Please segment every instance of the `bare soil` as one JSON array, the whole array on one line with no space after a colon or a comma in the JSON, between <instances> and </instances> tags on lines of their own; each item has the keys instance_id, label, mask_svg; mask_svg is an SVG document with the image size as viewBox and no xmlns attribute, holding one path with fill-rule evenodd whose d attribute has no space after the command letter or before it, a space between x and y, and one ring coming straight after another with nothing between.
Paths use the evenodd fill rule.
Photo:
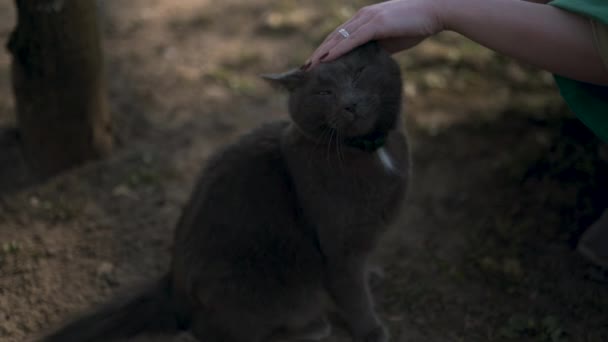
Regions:
<instances>
[{"instance_id":1,"label":"bare soil","mask_svg":"<svg viewBox=\"0 0 608 342\"><path fill-rule=\"evenodd\" d=\"M312 1L105 0L99 2L103 20L109 94L118 148L110 158L86 165L44 182L33 182L20 153L9 80L9 55L0 52L0 341L24 341L124 289L162 274L167 269L172 230L198 173L211 152L261 123L285 117L285 97L258 80L259 73L281 71L300 65L329 31L366 2ZM608 286L605 275L584 262L573 248L580 233L608 205L606 149L564 107L549 75L496 54L453 34L442 34L397 57L405 73L406 122L413 148L414 172L411 191L400 222L377 254L386 265L385 278L376 285L377 306L396 341L569 341L608 342ZM0 0L0 40L5 42L15 22L12 0ZM160 341L168 338L143 336L140 341ZM185 334L173 340L190 340Z\"/></svg>"}]
</instances>

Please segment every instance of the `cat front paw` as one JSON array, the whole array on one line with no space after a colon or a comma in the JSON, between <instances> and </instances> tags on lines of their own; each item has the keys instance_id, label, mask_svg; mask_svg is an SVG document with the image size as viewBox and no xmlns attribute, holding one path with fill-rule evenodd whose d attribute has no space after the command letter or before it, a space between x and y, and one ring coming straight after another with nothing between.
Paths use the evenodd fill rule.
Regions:
<instances>
[{"instance_id":1,"label":"cat front paw","mask_svg":"<svg viewBox=\"0 0 608 342\"><path fill-rule=\"evenodd\" d=\"M389 342L390 340L390 335L387 329L383 325L379 325L372 330L367 333L359 338L355 339L356 342Z\"/></svg>"}]
</instances>

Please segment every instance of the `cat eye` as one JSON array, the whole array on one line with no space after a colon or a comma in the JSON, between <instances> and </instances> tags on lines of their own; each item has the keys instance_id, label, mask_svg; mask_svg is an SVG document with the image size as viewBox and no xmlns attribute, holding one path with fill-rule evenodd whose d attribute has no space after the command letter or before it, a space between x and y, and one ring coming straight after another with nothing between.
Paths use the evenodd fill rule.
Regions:
<instances>
[{"instance_id":1,"label":"cat eye","mask_svg":"<svg viewBox=\"0 0 608 342\"><path fill-rule=\"evenodd\" d=\"M325 90L323 91L318 91L317 94L320 95L331 95L332 93L331 91Z\"/></svg>"}]
</instances>

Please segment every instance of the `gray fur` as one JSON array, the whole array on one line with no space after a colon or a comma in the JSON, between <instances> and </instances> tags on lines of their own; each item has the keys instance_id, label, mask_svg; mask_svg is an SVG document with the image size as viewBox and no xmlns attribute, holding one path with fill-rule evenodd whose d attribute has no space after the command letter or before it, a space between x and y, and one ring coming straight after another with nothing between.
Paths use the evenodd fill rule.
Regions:
<instances>
[{"instance_id":1,"label":"gray fur","mask_svg":"<svg viewBox=\"0 0 608 342\"><path fill-rule=\"evenodd\" d=\"M328 311L338 310L356 342L388 342L388 334L376 314L366 279L367 258L378 240L398 211L406 190L409 166L406 139L398 126L401 104L401 80L398 65L373 43L359 48L340 59L308 71L295 70L271 76L270 81L290 91L289 106L292 121L269 124L255 130L213 157L209 161L177 226L168 292L159 295L169 299L172 304L166 307L181 325L190 329L199 340L211 342L265 342L273 337L324 336L331 331L325 318ZM398 172L386 172L375 153L357 149L343 144L344 138L387 133L385 150L392 158ZM92 337L85 340L67 338L61 341L100 341L105 339ZM78 321L69 328L78 331Z\"/></svg>"}]
</instances>

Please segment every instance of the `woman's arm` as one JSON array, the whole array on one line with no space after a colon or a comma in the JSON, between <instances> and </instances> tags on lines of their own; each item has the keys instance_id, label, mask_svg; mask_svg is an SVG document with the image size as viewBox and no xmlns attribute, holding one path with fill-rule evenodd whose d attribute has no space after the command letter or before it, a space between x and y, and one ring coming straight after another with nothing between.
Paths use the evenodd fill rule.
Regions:
<instances>
[{"instance_id":1,"label":"woman's arm","mask_svg":"<svg viewBox=\"0 0 608 342\"><path fill-rule=\"evenodd\" d=\"M443 0L445 5L443 13L446 28L457 32L489 48L527 63L532 64L556 74L581 81L603 85L608 85L608 71L595 47L590 19L548 5L508 0L465 0L459 1Z\"/></svg>"},{"instance_id":2,"label":"woman's arm","mask_svg":"<svg viewBox=\"0 0 608 342\"><path fill-rule=\"evenodd\" d=\"M346 29L351 35L346 39L336 30L326 39L313 54L310 60L310 66L314 67L317 63L331 60L370 40L378 40L389 52L396 52L410 48L429 36L444 30L453 30L491 49L557 74L580 81L604 85L608 85L608 73L594 45L590 21L586 18L561 10L549 5L517 0L394 0L363 8L352 18L340 27Z\"/></svg>"}]
</instances>

